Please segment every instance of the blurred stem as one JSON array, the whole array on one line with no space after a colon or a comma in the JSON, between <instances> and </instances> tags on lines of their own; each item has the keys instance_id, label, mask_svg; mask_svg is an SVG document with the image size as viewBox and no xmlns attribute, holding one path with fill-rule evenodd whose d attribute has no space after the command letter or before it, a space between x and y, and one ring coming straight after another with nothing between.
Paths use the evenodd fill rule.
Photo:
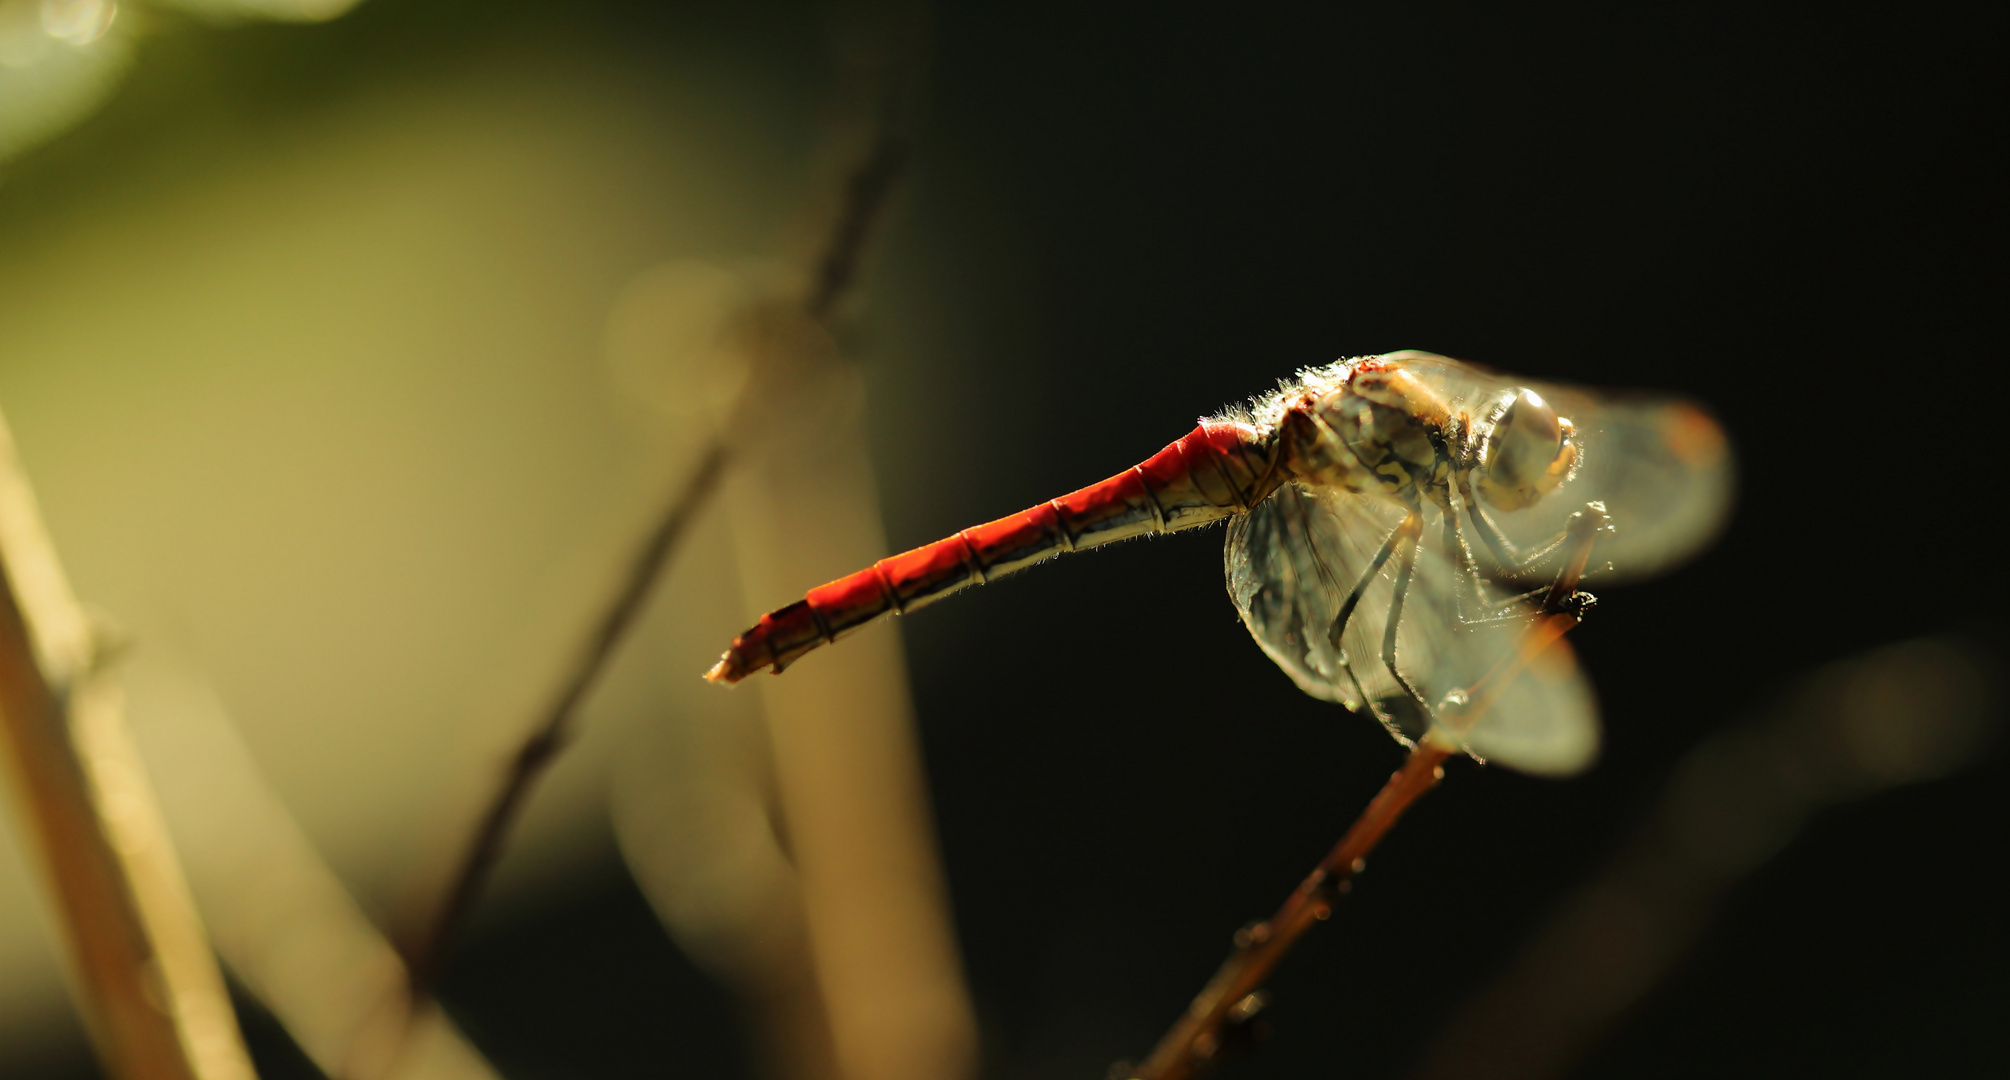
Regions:
<instances>
[{"instance_id":1,"label":"blurred stem","mask_svg":"<svg viewBox=\"0 0 2010 1080\"><path fill-rule=\"evenodd\" d=\"M642 610L653 587L668 567L677 545L717 489L736 446L761 432L744 429L747 410L737 405L727 413L735 419L711 437L694 473L671 499L547 711L514 756L432 918L422 923L421 935L404 950L409 978L402 1006L406 1030L429 1010L456 939L478 904L536 784L570 740L576 714ZM884 97L871 148L846 175L841 205L829 227L808 288L798 303L818 323L826 323L855 283L864 251L907 156L904 94L893 92ZM742 396L759 395L763 388L751 385Z\"/></svg>"},{"instance_id":2,"label":"blurred stem","mask_svg":"<svg viewBox=\"0 0 2010 1080\"><path fill-rule=\"evenodd\" d=\"M223 984L124 715L120 693L98 672L98 644L60 566L4 422L0 419L0 736L25 830L31 835L68 949L73 985L106 1071L123 1080L249 1080L254 1074Z\"/></svg>"},{"instance_id":3,"label":"blurred stem","mask_svg":"<svg viewBox=\"0 0 2010 1080\"><path fill-rule=\"evenodd\" d=\"M873 144L861 162L851 171L844 186L844 201L817 267L813 284L803 303L806 313L820 321L826 321L855 280L867 242L908 156L908 141L903 125L890 113L897 105L889 103L887 120L877 126Z\"/></svg>"},{"instance_id":4,"label":"blurred stem","mask_svg":"<svg viewBox=\"0 0 2010 1080\"><path fill-rule=\"evenodd\" d=\"M632 563L630 570L542 720L514 756L511 768L484 815L440 907L423 936L408 951L410 989L415 1012L435 991L450 947L475 906L505 848L509 834L537 782L571 738L574 717L636 619L691 523L716 489L729 459L725 441L716 438L705 450L698 468L670 501Z\"/></svg>"},{"instance_id":5,"label":"blurred stem","mask_svg":"<svg viewBox=\"0 0 2010 1080\"><path fill-rule=\"evenodd\" d=\"M1674 770L1656 805L1605 868L1557 907L1511 965L1451 1016L1418 1066L1411 1080L1547 1080L1568 1075L1695 952L1732 889L1776 859L1821 811L1910 783L1930 781L1974 762L2001 722L1992 669L1999 661L1958 638L1927 638L1859 654L1796 680L1799 689L1756 720L1719 732L1690 751Z\"/></svg>"},{"instance_id":6,"label":"blurred stem","mask_svg":"<svg viewBox=\"0 0 2010 1080\"><path fill-rule=\"evenodd\" d=\"M669 503L543 719L515 754L510 768L477 829L434 917L407 950L411 997L415 1011L435 992L452 944L476 906L534 786L569 741L575 715L631 627L685 532L715 491L727 465L733 440L759 434L729 430L715 435L703 453L699 467ZM801 302L806 312L819 321L826 321L856 281L864 251L907 156L907 140L899 100L889 98L870 149L845 178L843 203L830 228L810 289Z\"/></svg>"}]
</instances>

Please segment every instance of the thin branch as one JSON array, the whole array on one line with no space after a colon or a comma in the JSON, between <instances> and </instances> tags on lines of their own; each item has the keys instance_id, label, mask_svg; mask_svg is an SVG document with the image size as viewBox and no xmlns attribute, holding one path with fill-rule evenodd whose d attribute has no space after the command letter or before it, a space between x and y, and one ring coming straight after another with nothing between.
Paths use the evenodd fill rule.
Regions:
<instances>
[{"instance_id":1,"label":"thin branch","mask_svg":"<svg viewBox=\"0 0 2010 1080\"><path fill-rule=\"evenodd\" d=\"M125 1080L249 1080L254 1074L229 1001L115 690L99 671L98 644L60 566L4 423L0 419L0 743L21 813L19 821L38 856L68 948L74 987L107 1073Z\"/></svg>"},{"instance_id":2,"label":"thin branch","mask_svg":"<svg viewBox=\"0 0 2010 1080\"><path fill-rule=\"evenodd\" d=\"M1312 926L1328 917L1373 849L1404 811L1442 778L1441 763L1457 749L1426 740L1415 749L1342 838L1270 919L1237 933L1237 949L1217 971L1186 1012L1132 1074L1137 1080L1181 1080L1198 1075L1214 1063L1223 1048L1252 1019L1263 1003L1258 991L1273 969Z\"/></svg>"},{"instance_id":3,"label":"thin branch","mask_svg":"<svg viewBox=\"0 0 2010 1080\"><path fill-rule=\"evenodd\" d=\"M846 181L842 207L817 266L815 281L803 304L807 313L818 320L826 320L856 280L860 263L873 228L907 160L909 142L897 113L899 101L889 100L885 119L878 127L872 147Z\"/></svg>"},{"instance_id":4,"label":"thin branch","mask_svg":"<svg viewBox=\"0 0 2010 1080\"><path fill-rule=\"evenodd\" d=\"M714 439L697 468L670 503L631 564L630 571L537 727L516 753L507 776L492 801L425 936L408 950L409 976L413 1002L423 1002L436 988L448 953L502 855L510 831L536 783L571 739L574 717L640 612L676 547L717 486L729 459L724 439Z\"/></svg>"}]
</instances>

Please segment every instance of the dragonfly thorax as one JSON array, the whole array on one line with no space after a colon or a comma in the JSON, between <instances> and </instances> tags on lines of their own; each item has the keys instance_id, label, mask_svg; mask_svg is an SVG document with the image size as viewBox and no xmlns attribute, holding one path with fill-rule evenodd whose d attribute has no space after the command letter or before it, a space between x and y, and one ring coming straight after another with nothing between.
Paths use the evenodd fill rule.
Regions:
<instances>
[{"instance_id":1,"label":"dragonfly thorax","mask_svg":"<svg viewBox=\"0 0 2010 1080\"><path fill-rule=\"evenodd\" d=\"M1286 460L1294 476L1316 485L1330 485L1363 494L1382 494L1411 506L1417 503L1418 488L1440 487L1462 459L1463 427L1439 395L1396 362L1368 360L1349 364L1329 386L1308 385L1303 397L1286 416L1283 431Z\"/></svg>"},{"instance_id":2,"label":"dragonfly thorax","mask_svg":"<svg viewBox=\"0 0 2010 1080\"><path fill-rule=\"evenodd\" d=\"M1431 500L1430 493L1447 491L1449 481L1470 479L1481 498L1499 511L1519 511L1559 488L1574 472L1580 456L1573 426L1536 392L1523 387L1503 394L1485 415L1471 416L1468 406L1453 407L1423 374L1408 369L1399 358L1369 358L1307 374L1285 406L1278 429L1287 473L1313 485L1328 485L1359 494L1379 494L1412 507Z\"/></svg>"}]
</instances>

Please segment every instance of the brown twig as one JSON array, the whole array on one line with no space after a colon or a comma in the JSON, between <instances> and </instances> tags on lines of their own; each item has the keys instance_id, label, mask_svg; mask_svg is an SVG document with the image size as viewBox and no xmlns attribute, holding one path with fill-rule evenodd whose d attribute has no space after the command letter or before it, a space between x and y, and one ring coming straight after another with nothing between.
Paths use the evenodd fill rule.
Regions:
<instances>
[{"instance_id":1,"label":"brown twig","mask_svg":"<svg viewBox=\"0 0 2010 1080\"><path fill-rule=\"evenodd\" d=\"M717 438L707 448L698 467L669 504L631 564L630 570L538 726L515 754L509 771L482 819L445 897L425 935L408 952L411 1000L422 1003L436 987L448 950L476 903L504 849L510 831L537 781L571 739L573 719L640 611L678 543L717 486L729 458L724 438Z\"/></svg>"},{"instance_id":2,"label":"brown twig","mask_svg":"<svg viewBox=\"0 0 2010 1080\"><path fill-rule=\"evenodd\" d=\"M897 114L900 102L896 99L886 104L887 116L877 129L873 145L845 182L844 203L818 265L811 289L804 301L805 311L814 318L825 321L854 282L870 235L908 157L908 138Z\"/></svg>"},{"instance_id":3,"label":"brown twig","mask_svg":"<svg viewBox=\"0 0 2010 1080\"><path fill-rule=\"evenodd\" d=\"M11 437L0 419L0 742L21 813L20 821L38 855L68 947L74 987L107 1073L127 1080L248 1080L254 1075L227 996L124 715L118 691L98 671L97 643L44 530L32 491L14 456Z\"/></svg>"},{"instance_id":4,"label":"brown twig","mask_svg":"<svg viewBox=\"0 0 2010 1080\"><path fill-rule=\"evenodd\" d=\"M1138 1080L1179 1080L1198 1075L1213 1063L1232 1030L1253 1017L1261 1002L1255 994L1275 967L1311 926L1327 918L1372 850L1404 811L1442 777L1441 763L1457 749L1426 740L1416 748L1331 851L1271 918L1237 933L1237 948L1133 1075Z\"/></svg>"},{"instance_id":5,"label":"brown twig","mask_svg":"<svg viewBox=\"0 0 2010 1080\"><path fill-rule=\"evenodd\" d=\"M1420 742L1331 851L1271 918L1237 933L1236 948L1143 1063L1129 1073L1133 1080L1187 1080L1210 1069L1234 1035L1244 1031L1265 1003L1259 989L1282 958L1313 925L1327 918L1371 852L1404 811L1442 778L1442 762L1460 749L1435 729ZM1602 507L1593 503L1571 521L1563 565L1545 601L1546 614L1526 631L1517 647L1470 689L1470 703L1453 725L1457 731L1470 730L1529 663L1576 625L1590 598L1575 591L1597 532L1608 523Z\"/></svg>"}]
</instances>

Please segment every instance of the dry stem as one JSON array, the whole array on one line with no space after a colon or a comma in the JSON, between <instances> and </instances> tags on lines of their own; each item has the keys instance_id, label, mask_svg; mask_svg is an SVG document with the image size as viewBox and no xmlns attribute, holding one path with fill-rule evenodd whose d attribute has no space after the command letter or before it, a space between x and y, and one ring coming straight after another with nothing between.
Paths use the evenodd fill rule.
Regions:
<instances>
[{"instance_id":1,"label":"dry stem","mask_svg":"<svg viewBox=\"0 0 2010 1080\"><path fill-rule=\"evenodd\" d=\"M247 1080L254 1075L225 990L123 713L119 692L97 672L97 644L65 578L4 424L0 419L0 736L25 830L31 834L68 948L73 985L107 1072L126 1080Z\"/></svg>"}]
</instances>

